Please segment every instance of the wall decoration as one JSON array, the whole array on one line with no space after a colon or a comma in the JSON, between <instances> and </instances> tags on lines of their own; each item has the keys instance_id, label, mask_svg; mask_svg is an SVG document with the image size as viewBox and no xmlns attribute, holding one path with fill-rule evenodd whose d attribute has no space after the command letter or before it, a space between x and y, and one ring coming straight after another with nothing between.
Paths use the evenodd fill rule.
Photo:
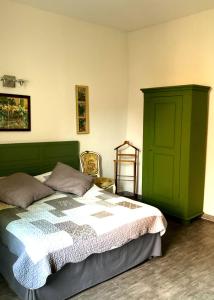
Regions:
<instances>
[{"instance_id":1,"label":"wall decoration","mask_svg":"<svg viewBox=\"0 0 214 300\"><path fill-rule=\"evenodd\" d=\"M78 85L75 86L76 94L76 119L77 133L80 134L84 134L89 133L89 91L88 86Z\"/></svg>"},{"instance_id":2,"label":"wall decoration","mask_svg":"<svg viewBox=\"0 0 214 300\"><path fill-rule=\"evenodd\" d=\"M19 83L21 87L25 82L26 84L26 80L22 79L17 79L16 76L12 75L2 75L4 76L0 77L0 81L2 81L3 87L7 87L14 88L16 87L16 83Z\"/></svg>"},{"instance_id":3,"label":"wall decoration","mask_svg":"<svg viewBox=\"0 0 214 300\"><path fill-rule=\"evenodd\" d=\"M30 116L30 96L17 95L0 93L0 131L30 131L31 129Z\"/></svg>"}]
</instances>

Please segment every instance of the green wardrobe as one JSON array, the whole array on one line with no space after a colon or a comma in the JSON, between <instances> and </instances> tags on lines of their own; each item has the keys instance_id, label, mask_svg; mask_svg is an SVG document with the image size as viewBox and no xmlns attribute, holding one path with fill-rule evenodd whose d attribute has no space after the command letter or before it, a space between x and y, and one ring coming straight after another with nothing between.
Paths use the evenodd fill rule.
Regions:
<instances>
[{"instance_id":1,"label":"green wardrobe","mask_svg":"<svg viewBox=\"0 0 214 300\"><path fill-rule=\"evenodd\" d=\"M144 116L143 139L143 201L159 208L163 212L181 219L186 222L203 213L206 148L207 130L208 102L208 97L209 87L197 85L183 85L177 86L141 89L144 94Z\"/></svg>"}]
</instances>

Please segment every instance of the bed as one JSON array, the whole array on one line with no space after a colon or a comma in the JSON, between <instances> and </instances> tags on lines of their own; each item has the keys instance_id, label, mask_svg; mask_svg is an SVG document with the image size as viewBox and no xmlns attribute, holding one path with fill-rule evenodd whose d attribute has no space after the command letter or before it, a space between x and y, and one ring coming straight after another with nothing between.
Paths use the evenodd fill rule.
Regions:
<instances>
[{"instance_id":1,"label":"bed","mask_svg":"<svg viewBox=\"0 0 214 300\"><path fill-rule=\"evenodd\" d=\"M88 288L115 276L139 264L152 257L161 256L161 236L164 232L166 225L164 217L159 210L150 206L109 193L94 186L81 197L59 193L54 194L31 205L25 210L0 203L0 272L20 299L30 300L45 299L61 300L66 299ZM58 161L79 169L79 144L76 140L69 142L26 143L0 145L0 177L6 176L16 172L25 172L34 176L52 170ZM33 267L25 251L20 250L19 240L14 240L12 236L18 229L23 217L26 225L28 221L31 227L32 217L37 227L37 236L41 230L41 221L45 213L50 215L53 220L52 227L43 227L43 231L48 228L60 228L57 233L62 245L65 233L70 235L69 228L60 226L65 223L57 220L67 220L69 216L69 221L72 225L72 230L78 233L82 230L85 236L72 245L75 256L71 253L69 246L63 254L67 261L62 263L60 256L54 261L52 256L47 259L52 261L45 268L39 264L42 260L38 253L43 251L36 251L30 256L39 263ZM83 252L89 235L93 237L90 241L90 251ZM103 236L109 236L109 231L111 236L107 243ZM127 227L125 218L129 220L131 227ZM79 241L86 243L82 250ZM24 275L29 271L31 275L30 279ZM7 237L4 233L4 227L7 228ZM66 202L67 208L60 209ZM140 216L144 215L143 224ZM22 238L29 238L22 233ZM38 238L48 237L43 234ZM119 222L119 228L115 225Z\"/></svg>"}]
</instances>

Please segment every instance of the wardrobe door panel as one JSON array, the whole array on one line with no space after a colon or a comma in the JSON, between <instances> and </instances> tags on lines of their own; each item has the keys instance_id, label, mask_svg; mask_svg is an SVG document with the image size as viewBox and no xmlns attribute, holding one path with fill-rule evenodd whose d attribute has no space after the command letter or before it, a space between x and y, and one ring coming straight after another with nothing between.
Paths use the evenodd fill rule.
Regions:
<instances>
[{"instance_id":1,"label":"wardrobe door panel","mask_svg":"<svg viewBox=\"0 0 214 300\"><path fill-rule=\"evenodd\" d=\"M145 125L147 134L144 135L144 157L145 171L148 175L146 186L148 186L143 194L144 198L150 198L157 203L157 206L165 207L168 210L179 211L180 207L179 194L180 170L180 149L181 129L182 107L182 96L172 97L152 97L150 96L145 103L144 109L149 118Z\"/></svg>"}]
</instances>

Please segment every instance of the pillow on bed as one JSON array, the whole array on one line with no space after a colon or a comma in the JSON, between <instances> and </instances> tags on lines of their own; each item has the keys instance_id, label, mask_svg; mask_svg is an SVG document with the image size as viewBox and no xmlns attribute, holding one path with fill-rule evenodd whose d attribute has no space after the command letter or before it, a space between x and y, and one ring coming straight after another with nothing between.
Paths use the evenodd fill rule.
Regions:
<instances>
[{"instance_id":1,"label":"pillow on bed","mask_svg":"<svg viewBox=\"0 0 214 300\"><path fill-rule=\"evenodd\" d=\"M28 207L33 202L50 195L54 193L54 191L40 182L36 179L29 175L24 173L15 173L1 180L0 181L0 201L4 202L8 204L24 208Z\"/></svg>"},{"instance_id":2,"label":"pillow on bed","mask_svg":"<svg viewBox=\"0 0 214 300\"><path fill-rule=\"evenodd\" d=\"M72 168L71 166L58 162L51 175L50 176L44 183L50 187L54 189L62 192L71 193L76 195L81 196L87 192L87 191L92 185L93 178L90 176L82 173Z\"/></svg>"},{"instance_id":3,"label":"pillow on bed","mask_svg":"<svg viewBox=\"0 0 214 300\"><path fill-rule=\"evenodd\" d=\"M34 176L34 178L35 178L41 182L42 182L42 183L48 179L52 172L51 170L50 172L48 172Z\"/></svg>"}]
</instances>

